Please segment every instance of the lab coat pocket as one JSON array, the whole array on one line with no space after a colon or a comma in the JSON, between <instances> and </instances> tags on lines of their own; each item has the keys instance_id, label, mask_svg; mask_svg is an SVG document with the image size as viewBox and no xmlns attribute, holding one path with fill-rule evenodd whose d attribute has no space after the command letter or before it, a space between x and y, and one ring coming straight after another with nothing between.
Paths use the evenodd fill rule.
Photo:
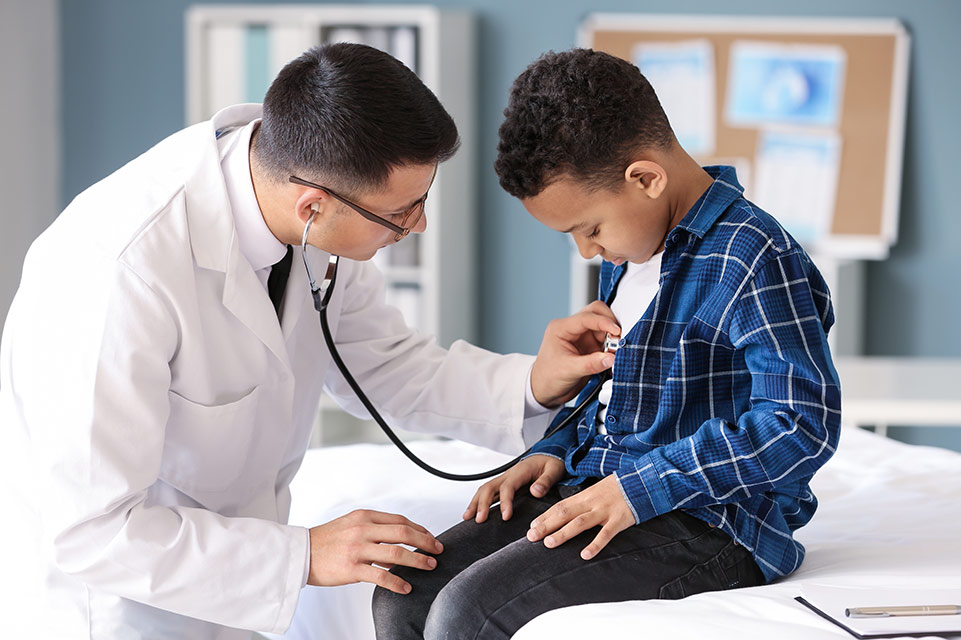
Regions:
<instances>
[{"instance_id":1,"label":"lab coat pocket","mask_svg":"<svg viewBox=\"0 0 961 640\"><path fill-rule=\"evenodd\" d=\"M234 485L243 473L251 453L251 444L255 427L260 386L238 400L222 405L210 406L197 404L174 392L169 392L170 412L165 437L163 460L160 475L162 480L203 503L200 493L222 492Z\"/></svg>"}]
</instances>

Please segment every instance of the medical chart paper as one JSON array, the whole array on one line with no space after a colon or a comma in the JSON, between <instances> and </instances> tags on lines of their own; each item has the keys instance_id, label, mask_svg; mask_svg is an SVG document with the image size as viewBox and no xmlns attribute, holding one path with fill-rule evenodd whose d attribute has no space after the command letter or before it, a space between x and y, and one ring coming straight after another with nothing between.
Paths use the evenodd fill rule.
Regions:
<instances>
[{"instance_id":1,"label":"medical chart paper","mask_svg":"<svg viewBox=\"0 0 961 640\"><path fill-rule=\"evenodd\" d=\"M691 40L674 43L642 43L635 46L632 52L633 60L655 90L679 143L689 153L696 156L714 153L716 144L715 117L715 64L713 47L708 40Z\"/></svg>"},{"instance_id":2,"label":"medical chart paper","mask_svg":"<svg viewBox=\"0 0 961 640\"><path fill-rule=\"evenodd\" d=\"M830 233L834 212L840 169L841 137L832 131L820 132L804 129L789 131L764 130L759 137L754 182L750 191L744 191L748 198L773 215L801 243L815 243Z\"/></svg>"},{"instance_id":3,"label":"medical chart paper","mask_svg":"<svg viewBox=\"0 0 961 640\"><path fill-rule=\"evenodd\" d=\"M856 607L936 605L945 604L961 604L961 589L873 588L842 587L814 584L804 584L801 590L802 596L795 599L826 619L843 628L857 638L888 638L910 636L949 635L961 634L961 615L911 616L896 616L881 618L853 618L845 615L845 609Z\"/></svg>"}]
</instances>

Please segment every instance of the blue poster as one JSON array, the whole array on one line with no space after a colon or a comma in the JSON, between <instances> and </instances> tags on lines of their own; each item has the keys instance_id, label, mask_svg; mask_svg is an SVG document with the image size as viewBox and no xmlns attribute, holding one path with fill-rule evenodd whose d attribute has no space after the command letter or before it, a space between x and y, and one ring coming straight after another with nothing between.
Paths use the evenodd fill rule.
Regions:
<instances>
[{"instance_id":1,"label":"blue poster","mask_svg":"<svg viewBox=\"0 0 961 640\"><path fill-rule=\"evenodd\" d=\"M738 42L732 45L726 107L726 118L729 124L736 126L781 125L800 125L836 128L839 123L843 94L845 54L842 48L836 46L806 45L788 46L766 43Z\"/></svg>"}]
</instances>

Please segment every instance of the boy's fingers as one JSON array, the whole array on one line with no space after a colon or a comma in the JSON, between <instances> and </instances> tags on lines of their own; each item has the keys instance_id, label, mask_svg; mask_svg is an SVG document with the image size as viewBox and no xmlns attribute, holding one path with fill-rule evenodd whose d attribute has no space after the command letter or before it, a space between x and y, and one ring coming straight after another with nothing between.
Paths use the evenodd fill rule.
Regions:
<instances>
[{"instance_id":1,"label":"boy's fingers","mask_svg":"<svg viewBox=\"0 0 961 640\"><path fill-rule=\"evenodd\" d=\"M505 482L500 489L500 509L502 520L509 520L512 514L513 501L515 490L510 484Z\"/></svg>"},{"instance_id":2,"label":"boy's fingers","mask_svg":"<svg viewBox=\"0 0 961 640\"><path fill-rule=\"evenodd\" d=\"M476 491L462 517L464 520L468 520L474 517L478 510L482 495L483 487L482 487Z\"/></svg>"},{"instance_id":3,"label":"boy's fingers","mask_svg":"<svg viewBox=\"0 0 961 640\"><path fill-rule=\"evenodd\" d=\"M564 471L563 465L555 470L547 469L535 480L531 487L530 491L533 496L540 498L545 496L552 486L562 478Z\"/></svg>"},{"instance_id":4,"label":"boy's fingers","mask_svg":"<svg viewBox=\"0 0 961 640\"><path fill-rule=\"evenodd\" d=\"M582 559L589 560L597 555L614 537L619 532L612 526L607 523L600 531L591 543L583 549L580 555Z\"/></svg>"},{"instance_id":5,"label":"boy's fingers","mask_svg":"<svg viewBox=\"0 0 961 640\"><path fill-rule=\"evenodd\" d=\"M479 499L475 521L482 524L487 519L491 505L494 501L499 489L489 485L485 485L478 491Z\"/></svg>"},{"instance_id":6,"label":"boy's fingers","mask_svg":"<svg viewBox=\"0 0 961 640\"><path fill-rule=\"evenodd\" d=\"M582 513L571 520L558 530L548 535L544 539L545 546L552 548L559 546L572 538L598 524L590 513Z\"/></svg>"}]
</instances>

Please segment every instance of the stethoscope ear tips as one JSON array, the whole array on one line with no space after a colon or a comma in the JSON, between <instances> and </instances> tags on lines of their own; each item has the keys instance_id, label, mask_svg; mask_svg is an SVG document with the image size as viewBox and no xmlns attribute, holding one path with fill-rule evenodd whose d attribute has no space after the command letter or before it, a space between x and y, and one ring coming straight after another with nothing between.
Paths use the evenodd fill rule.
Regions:
<instances>
[{"instance_id":1,"label":"stethoscope ear tips","mask_svg":"<svg viewBox=\"0 0 961 640\"><path fill-rule=\"evenodd\" d=\"M315 308L319 312L324 312L331 297L335 280L339 256L335 255L330 255L328 266L322 284L318 287L314 278L307 255L307 242L309 231L319 206L315 203L311 208L314 212L307 220L302 237L301 247L303 260Z\"/></svg>"}]
</instances>

